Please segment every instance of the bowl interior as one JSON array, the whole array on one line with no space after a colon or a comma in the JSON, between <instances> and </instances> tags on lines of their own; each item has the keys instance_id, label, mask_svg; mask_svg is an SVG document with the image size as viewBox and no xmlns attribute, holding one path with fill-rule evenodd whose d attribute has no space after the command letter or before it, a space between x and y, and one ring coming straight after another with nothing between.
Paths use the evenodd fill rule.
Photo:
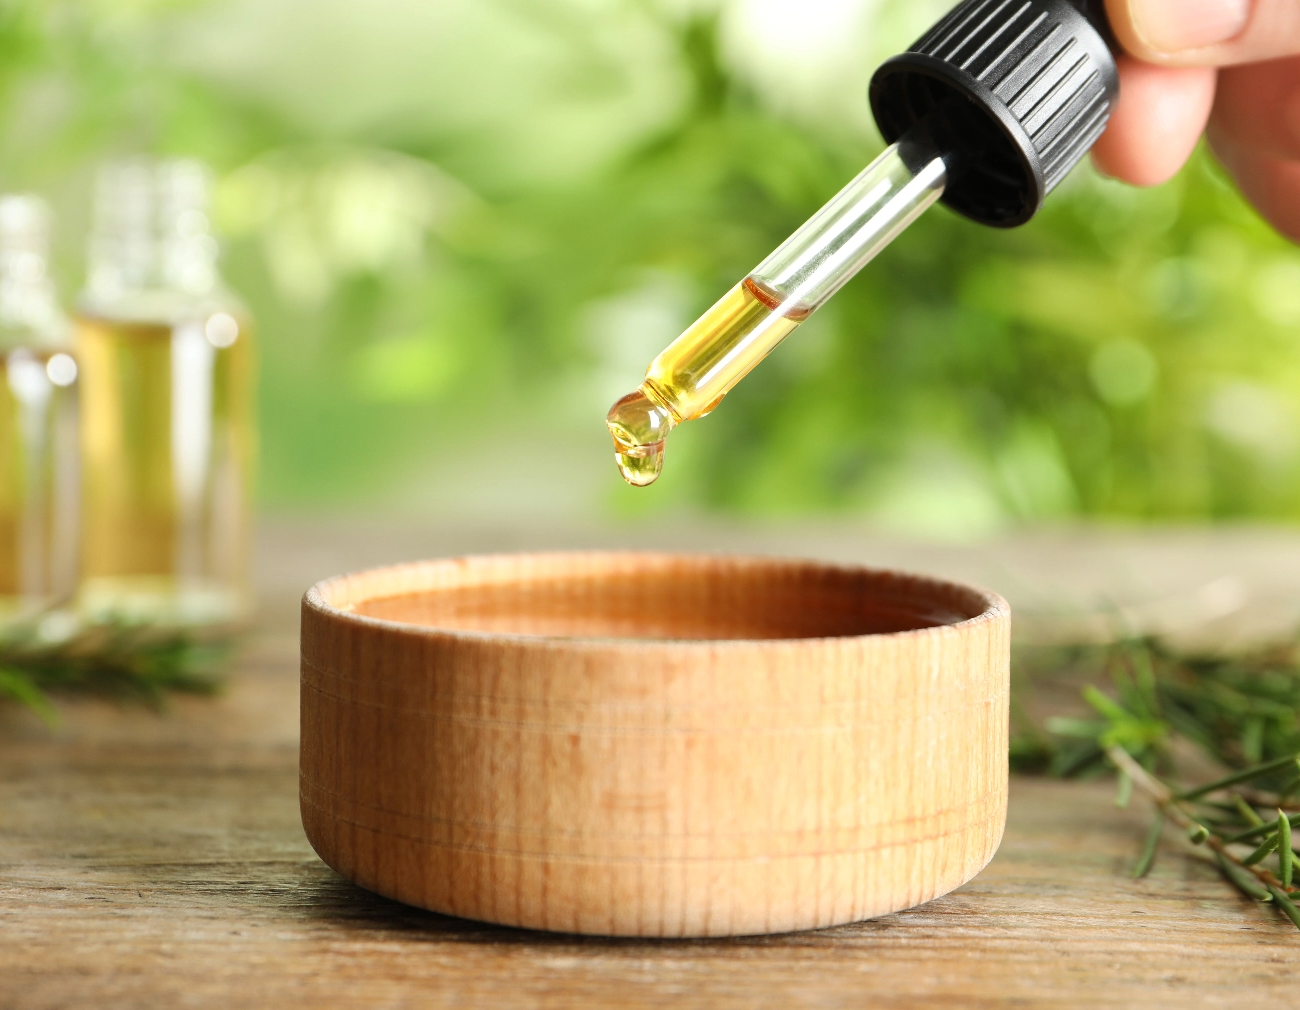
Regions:
<instances>
[{"instance_id":1,"label":"bowl interior","mask_svg":"<svg viewBox=\"0 0 1300 1010\"><path fill-rule=\"evenodd\" d=\"M543 555L433 562L390 570L397 576L383 579L384 570L326 584L326 602L352 613L425 628L557 638L607 638L682 640L747 640L839 637L916 630L960 622L983 614L990 606L989 596L967 587L885 571L782 560L649 555Z\"/></svg>"}]
</instances>

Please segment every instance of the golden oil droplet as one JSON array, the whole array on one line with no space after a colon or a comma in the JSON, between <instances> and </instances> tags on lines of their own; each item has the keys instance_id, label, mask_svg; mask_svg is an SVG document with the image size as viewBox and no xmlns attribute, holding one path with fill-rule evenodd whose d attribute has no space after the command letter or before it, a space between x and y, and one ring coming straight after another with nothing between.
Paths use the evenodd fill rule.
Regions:
<instances>
[{"instance_id":1,"label":"golden oil droplet","mask_svg":"<svg viewBox=\"0 0 1300 1010\"><path fill-rule=\"evenodd\" d=\"M664 443L661 442L646 446L627 446L615 440L615 458L620 474L627 483L636 487L644 487L654 482L662 471L664 456Z\"/></svg>"},{"instance_id":2,"label":"golden oil droplet","mask_svg":"<svg viewBox=\"0 0 1300 1010\"><path fill-rule=\"evenodd\" d=\"M653 483L662 471L664 452L664 440L676 423L670 412L639 388L616 402L607 415L606 423L614 442L616 463L622 476L630 485L641 487Z\"/></svg>"}]
</instances>

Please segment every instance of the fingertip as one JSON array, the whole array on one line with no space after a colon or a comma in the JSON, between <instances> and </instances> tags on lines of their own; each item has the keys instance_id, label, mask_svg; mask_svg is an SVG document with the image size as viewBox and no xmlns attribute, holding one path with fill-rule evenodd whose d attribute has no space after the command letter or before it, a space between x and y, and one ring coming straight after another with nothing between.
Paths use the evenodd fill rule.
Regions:
<instances>
[{"instance_id":1,"label":"fingertip","mask_svg":"<svg viewBox=\"0 0 1300 1010\"><path fill-rule=\"evenodd\" d=\"M1214 98L1216 71L1210 68L1179 68L1157 67L1125 56L1120 58L1120 97L1106 131L1093 148L1094 163L1105 174L1137 186L1157 186L1174 176L1193 151L1209 117Z\"/></svg>"},{"instance_id":2,"label":"fingertip","mask_svg":"<svg viewBox=\"0 0 1300 1010\"><path fill-rule=\"evenodd\" d=\"M1260 0L1106 0L1110 26L1126 51L1147 62L1168 66L1202 66L1223 64L1225 52L1246 31ZM1263 0L1268 5L1276 0Z\"/></svg>"},{"instance_id":3,"label":"fingertip","mask_svg":"<svg viewBox=\"0 0 1300 1010\"><path fill-rule=\"evenodd\" d=\"M1300 13L1295 0L1105 0L1109 23L1124 51L1146 62L1163 66L1236 66L1292 56L1300 52Z\"/></svg>"}]
</instances>

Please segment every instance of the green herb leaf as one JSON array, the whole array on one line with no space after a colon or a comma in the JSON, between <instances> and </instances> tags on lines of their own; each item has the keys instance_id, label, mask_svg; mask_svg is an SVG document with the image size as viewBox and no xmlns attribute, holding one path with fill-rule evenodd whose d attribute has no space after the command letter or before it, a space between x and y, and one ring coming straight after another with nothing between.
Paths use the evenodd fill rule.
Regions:
<instances>
[{"instance_id":1,"label":"green herb leaf","mask_svg":"<svg viewBox=\"0 0 1300 1010\"><path fill-rule=\"evenodd\" d=\"M1246 823L1256 827L1262 827L1264 822L1257 813L1240 795L1233 794L1233 802L1236 808Z\"/></svg>"},{"instance_id":2,"label":"green herb leaf","mask_svg":"<svg viewBox=\"0 0 1300 1010\"><path fill-rule=\"evenodd\" d=\"M1274 831L1275 825L1265 823L1259 826L1252 827L1235 833L1223 836L1223 841L1230 843L1243 842L1252 840L1267 832ZM1293 828L1300 823L1300 813L1288 814L1288 821Z\"/></svg>"},{"instance_id":3,"label":"green herb leaf","mask_svg":"<svg viewBox=\"0 0 1300 1010\"><path fill-rule=\"evenodd\" d=\"M1155 817L1147 835L1142 852L1134 868L1133 875L1134 879L1144 877L1153 865L1163 830L1165 817L1163 811L1157 808Z\"/></svg>"},{"instance_id":4,"label":"green herb leaf","mask_svg":"<svg viewBox=\"0 0 1300 1010\"><path fill-rule=\"evenodd\" d=\"M1278 839L1279 877L1284 887L1290 887L1292 883L1294 857L1291 840L1291 825L1285 813L1279 809L1277 835Z\"/></svg>"},{"instance_id":5,"label":"green herb leaf","mask_svg":"<svg viewBox=\"0 0 1300 1010\"><path fill-rule=\"evenodd\" d=\"M1298 755L1290 753L1284 757L1249 768L1196 788L1179 793L1178 797L1182 799L1193 799L1225 787L1253 780L1296 763Z\"/></svg>"},{"instance_id":6,"label":"green herb leaf","mask_svg":"<svg viewBox=\"0 0 1300 1010\"><path fill-rule=\"evenodd\" d=\"M1083 696L1086 701L1103 716L1112 721L1121 721L1132 718L1129 712L1116 702L1092 685L1088 685L1083 690Z\"/></svg>"},{"instance_id":7,"label":"green herb leaf","mask_svg":"<svg viewBox=\"0 0 1300 1010\"><path fill-rule=\"evenodd\" d=\"M0 667L0 696L7 696L28 707L48 726L54 726L58 720L58 715L48 698L30 677L21 670L10 667Z\"/></svg>"},{"instance_id":8,"label":"green herb leaf","mask_svg":"<svg viewBox=\"0 0 1300 1010\"><path fill-rule=\"evenodd\" d=\"M1215 859L1223 875L1246 895L1259 901L1268 901L1272 899L1270 891L1254 876L1226 858L1221 853L1215 852Z\"/></svg>"},{"instance_id":9,"label":"green herb leaf","mask_svg":"<svg viewBox=\"0 0 1300 1010\"><path fill-rule=\"evenodd\" d=\"M1241 861L1244 866L1249 866L1257 864L1261 861L1269 854L1277 848L1278 839L1276 834L1271 834L1255 851Z\"/></svg>"},{"instance_id":10,"label":"green herb leaf","mask_svg":"<svg viewBox=\"0 0 1300 1010\"><path fill-rule=\"evenodd\" d=\"M1122 809L1127 808L1132 796L1133 786L1133 782L1130 776L1123 772L1118 775L1117 795L1115 802L1116 807Z\"/></svg>"},{"instance_id":11,"label":"green herb leaf","mask_svg":"<svg viewBox=\"0 0 1300 1010\"><path fill-rule=\"evenodd\" d=\"M1277 905L1300 930L1300 911L1284 891L1270 884L1267 887Z\"/></svg>"}]
</instances>

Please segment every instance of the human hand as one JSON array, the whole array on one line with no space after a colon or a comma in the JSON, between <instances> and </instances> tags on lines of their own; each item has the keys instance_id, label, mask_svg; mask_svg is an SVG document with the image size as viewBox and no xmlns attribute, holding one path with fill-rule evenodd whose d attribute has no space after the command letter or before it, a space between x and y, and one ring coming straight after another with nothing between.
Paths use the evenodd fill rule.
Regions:
<instances>
[{"instance_id":1,"label":"human hand","mask_svg":"<svg viewBox=\"0 0 1300 1010\"><path fill-rule=\"evenodd\" d=\"M1111 25L1128 55L1120 56L1121 96L1108 128L1093 150L1095 163L1102 172L1137 185L1154 185L1169 179L1186 161L1204 131L1214 152L1237 181L1245 195L1280 232L1300 242L1300 0L1106 0Z\"/></svg>"}]
</instances>

